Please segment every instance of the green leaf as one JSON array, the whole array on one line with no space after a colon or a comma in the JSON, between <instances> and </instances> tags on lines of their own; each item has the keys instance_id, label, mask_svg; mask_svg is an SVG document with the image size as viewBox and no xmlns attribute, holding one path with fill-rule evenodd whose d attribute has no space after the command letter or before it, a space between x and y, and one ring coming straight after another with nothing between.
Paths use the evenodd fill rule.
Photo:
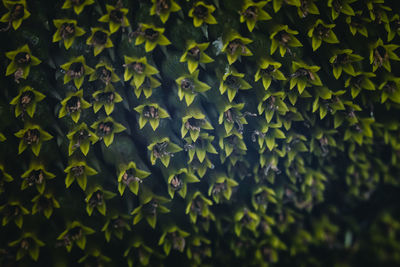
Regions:
<instances>
[{"instance_id":1,"label":"green leaf","mask_svg":"<svg viewBox=\"0 0 400 267\"><path fill-rule=\"evenodd\" d=\"M166 155L160 158L160 159L163 165L167 168L169 165L170 160L170 156Z\"/></svg>"},{"instance_id":2,"label":"green leaf","mask_svg":"<svg viewBox=\"0 0 400 267\"><path fill-rule=\"evenodd\" d=\"M125 190L126 186L126 185L121 182L118 184L118 190L121 196L122 196Z\"/></svg>"},{"instance_id":3,"label":"green leaf","mask_svg":"<svg viewBox=\"0 0 400 267\"><path fill-rule=\"evenodd\" d=\"M103 203L102 204L97 206L97 209L100 213L101 214L104 216L106 215L106 205L107 204Z\"/></svg>"},{"instance_id":4,"label":"green leaf","mask_svg":"<svg viewBox=\"0 0 400 267\"><path fill-rule=\"evenodd\" d=\"M308 83L304 80L300 79L298 79L297 83L297 87L300 95L301 94L302 94L307 84Z\"/></svg>"},{"instance_id":5,"label":"green leaf","mask_svg":"<svg viewBox=\"0 0 400 267\"><path fill-rule=\"evenodd\" d=\"M81 238L77 239L76 242L77 246L81 249L84 250L86 245L86 235L82 235Z\"/></svg>"},{"instance_id":6,"label":"green leaf","mask_svg":"<svg viewBox=\"0 0 400 267\"><path fill-rule=\"evenodd\" d=\"M275 140L274 136L269 135L269 136L266 137L266 143L269 150L272 151L275 146Z\"/></svg>"},{"instance_id":7,"label":"green leaf","mask_svg":"<svg viewBox=\"0 0 400 267\"><path fill-rule=\"evenodd\" d=\"M82 153L86 156L88 153L90 147L90 143L88 142L84 142L80 145L80 149Z\"/></svg>"},{"instance_id":8,"label":"green leaf","mask_svg":"<svg viewBox=\"0 0 400 267\"><path fill-rule=\"evenodd\" d=\"M44 216L48 219L51 217L53 210L52 208L47 208L45 209L44 210Z\"/></svg>"},{"instance_id":9,"label":"green leaf","mask_svg":"<svg viewBox=\"0 0 400 267\"><path fill-rule=\"evenodd\" d=\"M362 87L368 90L375 90L375 86L373 82L369 79L368 78L364 78L361 84Z\"/></svg>"},{"instance_id":10,"label":"green leaf","mask_svg":"<svg viewBox=\"0 0 400 267\"><path fill-rule=\"evenodd\" d=\"M88 204L86 206L86 210L89 216L91 216L93 212L93 206L92 206Z\"/></svg>"},{"instance_id":11,"label":"green leaf","mask_svg":"<svg viewBox=\"0 0 400 267\"><path fill-rule=\"evenodd\" d=\"M23 258L26 252L24 249L20 248L21 249L18 249L16 256L16 260L18 261Z\"/></svg>"},{"instance_id":12,"label":"green leaf","mask_svg":"<svg viewBox=\"0 0 400 267\"><path fill-rule=\"evenodd\" d=\"M317 50L321 45L322 44L322 40L316 37L313 37L312 40L312 47L313 51Z\"/></svg>"},{"instance_id":13,"label":"green leaf","mask_svg":"<svg viewBox=\"0 0 400 267\"><path fill-rule=\"evenodd\" d=\"M131 192L136 195L138 194L139 186L139 184L135 182L131 183L130 182L129 186L128 186Z\"/></svg>"},{"instance_id":14,"label":"green leaf","mask_svg":"<svg viewBox=\"0 0 400 267\"><path fill-rule=\"evenodd\" d=\"M341 74L343 69L342 66L336 66L338 67L333 67L333 74L336 80L337 79L341 76Z\"/></svg>"},{"instance_id":15,"label":"green leaf","mask_svg":"<svg viewBox=\"0 0 400 267\"><path fill-rule=\"evenodd\" d=\"M79 187L80 185L81 189L85 191L86 190L87 182L87 178L84 174L84 176L80 176L75 179L77 180Z\"/></svg>"},{"instance_id":16,"label":"green leaf","mask_svg":"<svg viewBox=\"0 0 400 267\"><path fill-rule=\"evenodd\" d=\"M107 146L105 147L109 147L113 142L114 138L114 133L108 133L110 134L106 135L103 137L104 143Z\"/></svg>"},{"instance_id":17,"label":"green leaf","mask_svg":"<svg viewBox=\"0 0 400 267\"><path fill-rule=\"evenodd\" d=\"M349 4L343 1L341 7L341 12L347 15L351 16L355 16L354 10L353 10Z\"/></svg>"},{"instance_id":18,"label":"green leaf","mask_svg":"<svg viewBox=\"0 0 400 267\"><path fill-rule=\"evenodd\" d=\"M206 154L206 153L205 149L203 149L197 148L196 151L197 158L198 158L200 162L203 162L205 158Z\"/></svg>"},{"instance_id":19,"label":"green leaf","mask_svg":"<svg viewBox=\"0 0 400 267\"><path fill-rule=\"evenodd\" d=\"M17 226L17 227L21 229L23 224L23 217L22 215L18 215L14 220L14 221ZM3 217L3 221L4 219L6 217Z\"/></svg>"},{"instance_id":20,"label":"green leaf","mask_svg":"<svg viewBox=\"0 0 400 267\"><path fill-rule=\"evenodd\" d=\"M160 122L160 121L159 119L158 119L153 118L149 119L150 124L154 132L158 127Z\"/></svg>"},{"instance_id":21,"label":"green leaf","mask_svg":"<svg viewBox=\"0 0 400 267\"><path fill-rule=\"evenodd\" d=\"M148 216L147 215L146 220L150 226L154 229L155 229L156 223L156 216L154 215L150 215L152 216Z\"/></svg>"},{"instance_id":22,"label":"green leaf","mask_svg":"<svg viewBox=\"0 0 400 267\"><path fill-rule=\"evenodd\" d=\"M74 182L75 178L71 173L68 173L66 178L65 180L66 188L69 188L72 183Z\"/></svg>"}]
</instances>

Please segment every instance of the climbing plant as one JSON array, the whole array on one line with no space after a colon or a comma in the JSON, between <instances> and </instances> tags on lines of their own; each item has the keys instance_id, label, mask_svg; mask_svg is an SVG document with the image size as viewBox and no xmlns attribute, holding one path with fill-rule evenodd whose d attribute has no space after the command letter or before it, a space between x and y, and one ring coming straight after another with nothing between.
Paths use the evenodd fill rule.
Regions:
<instances>
[{"instance_id":1,"label":"climbing plant","mask_svg":"<svg viewBox=\"0 0 400 267\"><path fill-rule=\"evenodd\" d=\"M400 211L399 207L400 147L400 3L395 0L150 0L58 0L54 1L2 0L0 11L0 219L0 266L217 266L224 263L233 266L393 266L400 264Z\"/></svg>"}]
</instances>

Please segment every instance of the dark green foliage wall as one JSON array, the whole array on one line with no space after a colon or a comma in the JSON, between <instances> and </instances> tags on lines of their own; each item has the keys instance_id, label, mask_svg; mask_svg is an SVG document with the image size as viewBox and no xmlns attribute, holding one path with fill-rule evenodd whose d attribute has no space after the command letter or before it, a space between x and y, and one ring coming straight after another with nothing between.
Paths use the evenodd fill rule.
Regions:
<instances>
[{"instance_id":1,"label":"dark green foliage wall","mask_svg":"<svg viewBox=\"0 0 400 267\"><path fill-rule=\"evenodd\" d=\"M400 45L400 6L397 0L279 0L260 1L234 0L185 1L159 0L145 1L67 0L63 1L3 0L0 9L1 86L0 97L0 266L216 266L222 264L238 266L394 266L400 263L399 171L400 161Z\"/></svg>"}]
</instances>

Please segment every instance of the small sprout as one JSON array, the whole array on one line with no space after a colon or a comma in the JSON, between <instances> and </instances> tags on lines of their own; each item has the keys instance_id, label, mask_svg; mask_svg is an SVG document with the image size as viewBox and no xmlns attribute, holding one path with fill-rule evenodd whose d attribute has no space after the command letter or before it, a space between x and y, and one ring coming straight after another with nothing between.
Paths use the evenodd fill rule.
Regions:
<instances>
[{"instance_id":1,"label":"small sprout","mask_svg":"<svg viewBox=\"0 0 400 267\"><path fill-rule=\"evenodd\" d=\"M294 73L291 75L290 86L290 90L292 90L296 85L300 94L302 94L305 88L313 85L316 86L322 86L322 83L317 73L320 69L320 67L318 66L310 66L304 63L300 62L293 61L292 64L292 68Z\"/></svg>"},{"instance_id":2,"label":"small sprout","mask_svg":"<svg viewBox=\"0 0 400 267\"><path fill-rule=\"evenodd\" d=\"M89 108L91 106L83 97L83 90L79 90L78 92L72 93L67 94L67 97L60 102L62 106L59 112L59 118L61 118L68 114L71 116L72 120L76 123L79 121L82 110L85 109Z\"/></svg>"},{"instance_id":3,"label":"small sprout","mask_svg":"<svg viewBox=\"0 0 400 267\"><path fill-rule=\"evenodd\" d=\"M343 71L350 75L354 76L356 72L352 64L352 63L360 61L364 58L356 54L353 54L353 50L349 49L345 49L343 50L337 50L335 51L335 55L331 57L329 61L332 65L333 69L333 73L336 79L337 79L341 76L342 72Z\"/></svg>"},{"instance_id":4,"label":"small sprout","mask_svg":"<svg viewBox=\"0 0 400 267\"><path fill-rule=\"evenodd\" d=\"M142 180L150 175L150 173L146 171L138 169L135 162L130 162L126 165L120 166L120 170L118 178L118 190L122 196L127 186L128 187L130 191L136 195L137 195L139 190L139 185L144 181Z\"/></svg>"},{"instance_id":5,"label":"small sprout","mask_svg":"<svg viewBox=\"0 0 400 267\"><path fill-rule=\"evenodd\" d=\"M151 52L158 45L165 46L171 44L171 43L163 34L165 30L164 28L158 28L152 25L148 24L141 24L139 27L133 34L136 38L135 45L139 45L143 43L145 43L145 51L147 52Z\"/></svg>"},{"instance_id":6,"label":"small sprout","mask_svg":"<svg viewBox=\"0 0 400 267\"><path fill-rule=\"evenodd\" d=\"M129 218L129 216L121 214L117 214L110 217L109 217L101 230L103 233L104 231L106 241L109 242L111 238L112 233L113 234L120 240L122 240L124 233L124 231L131 231L131 227L127 221Z\"/></svg>"},{"instance_id":7,"label":"small sprout","mask_svg":"<svg viewBox=\"0 0 400 267\"><path fill-rule=\"evenodd\" d=\"M211 183L208 191L208 195L211 196L216 203L219 203L224 199L229 201L231 197L232 193L232 188L238 186L238 183L233 179L226 177L225 174L221 173L222 174L216 174L216 175L213 179L212 183Z\"/></svg>"},{"instance_id":8,"label":"small sprout","mask_svg":"<svg viewBox=\"0 0 400 267\"><path fill-rule=\"evenodd\" d=\"M241 35L235 32L229 34L224 38L224 44L221 51L226 53L229 64L231 65L241 56L253 56L252 52L248 49L246 45L251 43L252 41L251 39L242 37Z\"/></svg>"},{"instance_id":9,"label":"small sprout","mask_svg":"<svg viewBox=\"0 0 400 267\"><path fill-rule=\"evenodd\" d=\"M41 129L41 127L37 125L33 125L28 123L25 127L26 128L22 129L16 133L15 132L15 136L21 139L18 150L18 154L20 154L30 145L31 149L35 156L39 155L42 144L45 141L47 141L53 138L52 135Z\"/></svg>"},{"instance_id":10,"label":"small sprout","mask_svg":"<svg viewBox=\"0 0 400 267\"><path fill-rule=\"evenodd\" d=\"M113 87L110 83L104 90L101 90L97 91L92 95L95 101L93 104L93 108L95 113L97 113L104 105L104 109L107 115L110 115L114 110L115 104L118 103L122 102L122 97L116 92L115 92Z\"/></svg>"},{"instance_id":11,"label":"small sprout","mask_svg":"<svg viewBox=\"0 0 400 267\"><path fill-rule=\"evenodd\" d=\"M34 114L36 109L36 104L41 101L45 98L45 95L35 90L29 86L24 86L20 91L18 95L14 98L12 100L10 103L11 105L15 105L15 116L17 117L21 115L23 119L26 112L32 118Z\"/></svg>"},{"instance_id":12,"label":"small sprout","mask_svg":"<svg viewBox=\"0 0 400 267\"><path fill-rule=\"evenodd\" d=\"M56 176L52 173L49 172L45 170L44 166L41 164L36 163L32 163L29 169L21 175L22 180L23 179L21 186L21 190L23 190L34 185L35 185L37 189L40 194L43 194L46 187L46 180L55 178Z\"/></svg>"},{"instance_id":13,"label":"small sprout","mask_svg":"<svg viewBox=\"0 0 400 267\"><path fill-rule=\"evenodd\" d=\"M321 45L323 41L330 44L339 43L339 41L336 36L334 32L332 30L335 26L335 24L328 24L324 23L321 19L318 19L311 28L308 32L308 37L312 38L312 45L313 51L317 50Z\"/></svg>"},{"instance_id":14,"label":"small sprout","mask_svg":"<svg viewBox=\"0 0 400 267\"><path fill-rule=\"evenodd\" d=\"M10 64L7 67L6 72L6 76L13 74L16 82L19 83L20 78L26 79L30 72L30 67L38 65L42 62L38 58L33 56L28 45L23 45L25 46L20 47L16 50L10 51L5 54L7 58L11 60Z\"/></svg>"},{"instance_id":15,"label":"small sprout","mask_svg":"<svg viewBox=\"0 0 400 267\"><path fill-rule=\"evenodd\" d=\"M9 201L8 203L1 206L0 207L0 211L2 214L2 225L3 227L7 225L10 221L14 221L17 227L21 229L23 224L23 216L31 213L18 201Z\"/></svg>"},{"instance_id":16,"label":"small sprout","mask_svg":"<svg viewBox=\"0 0 400 267\"><path fill-rule=\"evenodd\" d=\"M63 3L62 9L68 9L73 8L75 13L78 15L82 12L86 5L87 6L94 4L96 2L93 0L65 0L64 5Z\"/></svg>"},{"instance_id":17,"label":"small sprout","mask_svg":"<svg viewBox=\"0 0 400 267\"><path fill-rule=\"evenodd\" d=\"M79 148L84 155L86 156L88 152L90 147L90 143L94 144L99 138L98 136L91 131L90 131L88 127L85 123L81 123L81 124L68 133L67 137L70 141L69 148L69 155L73 155L72 154L75 150Z\"/></svg>"},{"instance_id":18,"label":"small sprout","mask_svg":"<svg viewBox=\"0 0 400 267\"><path fill-rule=\"evenodd\" d=\"M163 248L166 255L169 255L171 248L178 251L183 252L184 248L185 248L186 242L185 238L189 236L190 234L180 229L176 226L171 226L173 227L168 227L168 228L162 235L158 243L159 245L163 245Z\"/></svg>"},{"instance_id":19,"label":"small sprout","mask_svg":"<svg viewBox=\"0 0 400 267\"><path fill-rule=\"evenodd\" d=\"M105 190L103 190L101 186L96 186L88 190L87 196L85 200L87 204L86 205L86 210L89 216L91 216L93 212L94 208L96 208L99 212L101 214L104 216L106 215L106 205L105 200L107 200L113 198L116 194L112 192Z\"/></svg>"},{"instance_id":20,"label":"small sprout","mask_svg":"<svg viewBox=\"0 0 400 267\"><path fill-rule=\"evenodd\" d=\"M244 227L249 230L253 232L255 232L260 222L260 220L259 216L255 213L246 208L242 208L236 212L234 217L235 223L234 229L237 236L241 236L242 228Z\"/></svg>"},{"instance_id":21,"label":"small sprout","mask_svg":"<svg viewBox=\"0 0 400 267\"><path fill-rule=\"evenodd\" d=\"M248 28L250 32L252 32L255 26L258 21L263 21L272 19L272 18L267 12L263 10L264 6L269 2L267 1L261 1L257 3L254 2L250 0L246 0L240 12L240 21L241 23L246 22L247 28Z\"/></svg>"},{"instance_id":22,"label":"small sprout","mask_svg":"<svg viewBox=\"0 0 400 267\"><path fill-rule=\"evenodd\" d=\"M110 38L110 32L101 28L97 27L91 29L92 33L88 39L87 38L86 44L94 47L94 56L96 56L102 52L105 48L109 48L114 46Z\"/></svg>"},{"instance_id":23,"label":"small sprout","mask_svg":"<svg viewBox=\"0 0 400 267\"><path fill-rule=\"evenodd\" d=\"M181 62L187 62L188 66L188 69L191 74L198 68L199 63L203 63L206 64L214 61L212 58L207 55L204 51L208 48L209 44L210 43L197 43L192 40L188 40L187 47L185 53L181 56L180 61Z\"/></svg>"},{"instance_id":24,"label":"small sprout","mask_svg":"<svg viewBox=\"0 0 400 267\"><path fill-rule=\"evenodd\" d=\"M157 159L160 159L162 163L165 167L168 167L170 160L170 158L174 156L174 153L176 153L182 150L179 146L171 142L168 137L166 137L151 144L147 147L150 152L151 150L151 157L150 155L152 165L155 165Z\"/></svg>"},{"instance_id":25,"label":"small sprout","mask_svg":"<svg viewBox=\"0 0 400 267\"><path fill-rule=\"evenodd\" d=\"M171 0L152 0L153 5L152 6L150 10L150 15L155 15L159 16L163 24L164 23L169 19L170 13L179 11L181 8L175 1Z\"/></svg>"},{"instance_id":26,"label":"small sprout","mask_svg":"<svg viewBox=\"0 0 400 267\"><path fill-rule=\"evenodd\" d=\"M363 11L359 10L361 11L356 11L354 16L348 16L347 15L346 22L349 26L350 31L353 36L355 36L357 32L366 37L368 37L368 33L366 25L368 25L371 21L371 20L362 16Z\"/></svg>"},{"instance_id":27,"label":"small sprout","mask_svg":"<svg viewBox=\"0 0 400 267\"><path fill-rule=\"evenodd\" d=\"M221 80L219 90L221 94L227 93L229 102L232 102L236 95L239 90L247 90L252 88L252 87L248 82L243 79L245 75L242 73L238 73L235 69L231 68L228 72L225 73Z\"/></svg>"},{"instance_id":28,"label":"small sprout","mask_svg":"<svg viewBox=\"0 0 400 267\"><path fill-rule=\"evenodd\" d=\"M103 91L105 91L110 88L111 83L115 83L119 81L120 81L120 79L116 73L115 75L114 69L111 65L106 62L102 61L96 65L95 70L90 76L89 81L92 81L99 80L105 84L107 88Z\"/></svg>"},{"instance_id":29,"label":"small sprout","mask_svg":"<svg viewBox=\"0 0 400 267\"><path fill-rule=\"evenodd\" d=\"M353 99L357 97L361 90L368 90L373 91L376 89L375 85L371 80L370 78L372 78L376 76L376 74L368 72L356 72L354 76L349 77L345 82L345 87L350 89L351 93Z\"/></svg>"},{"instance_id":30,"label":"small sprout","mask_svg":"<svg viewBox=\"0 0 400 267\"><path fill-rule=\"evenodd\" d=\"M262 59L259 65L259 69L257 71L255 75L255 80L256 82L261 78L265 90L268 90L273 80L274 81L282 81L286 80L286 78L283 73L279 70L282 64L278 62L276 62L271 59Z\"/></svg>"},{"instance_id":31,"label":"small sprout","mask_svg":"<svg viewBox=\"0 0 400 267\"><path fill-rule=\"evenodd\" d=\"M373 66L373 72L374 72L379 68L383 67L389 72L391 72L391 68L390 59L397 61L400 61L400 57L393 51L400 47L399 45L391 44L386 44L386 46L380 38L378 41L374 43L370 49L370 57L369 55L370 62Z\"/></svg>"},{"instance_id":32,"label":"small sprout","mask_svg":"<svg viewBox=\"0 0 400 267\"><path fill-rule=\"evenodd\" d=\"M64 19L57 19L52 21L57 29L53 36L52 42L58 42L62 40L64 44L64 47L68 50L72 45L76 37L80 37L86 33L82 28L77 26L77 22L76 20Z\"/></svg>"},{"instance_id":33,"label":"small sprout","mask_svg":"<svg viewBox=\"0 0 400 267\"><path fill-rule=\"evenodd\" d=\"M45 243L38 239L34 233L28 232L26 232L22 234L22 236L17 240L13 241L8 244L11 247L19 247L17 252L16 255L16 261L18 261L22 259L25 255L29 254L30 257L35 261L37 261L39 257L40 247L46 246L45 245Z\"/></svg>"},{"instance_id":34,"label":"small sprout","mask_svg":"<svg viewBox=\"0 0 400 267\"><path fill-rule=\"evenodd\" d=\"M193 8L190 9L188 13L189 17L193 18L193 24L195 27L199 27L204 24L202 23L211 24L217 24L217 22L215 18L211 13L215 12L215 7L212 5L208 5L203 2L204 1L199 1L194 4Z\"/></svg>"},{"instance_id":35,"label":"small sprout","mask_svg":"<svg viewBox=\"0 0 400 267\"><path fill-rule=\"evenodd\" d=\"M96 122L91 125L91 128L96 130L96 133L100 140L103 140L106 147L110 146L113 143L115 134L120 133L126 130L126 127L125 127L121 124L114 121L114 119L110 117L107 117L103 119Z\"/></svg>"},{"instance_id":36,"label":"small sprout","mask_svg":"<svg viewBox=\"0 0 400 267\"><path fill-rule=\"evenodd\" d=\"M149 122L154 132L158 127L160 122L160 119L168 118L170 117L166 110L160 107L158 104L154 103L148 103L150 104L145 104L137 106L137 107L133 109L138 112L140 114L139 117L139 128L141 129Z\"/></svg>"},{"instance_id":37,"label":"small sprout","mask_svg":"<svg viewBox=\"0 0 400 267\"><path fill-rule=\"evenodd\" d=\"M124 27L129 27L130 25L129 21L126 16L128 12L128 8L122 8L122 6L121 2L118 2L116 6L114 6L106 4L106 6L107 14L104 15L97 21L107 23L109 24L109 29L111 34L115 33L121 27L126 28Z\"/></svg>"},{"instance_id":38,"label":"small sprout","mask_svg":"<svg viewBox=\"0 0 400 267\"><path fill-rule=\"evenodd\" d=\"M70 164L64 171L67 175L65 180L66 188L69 188L74 181L76 180L81 188L81 189L85 191L86 190L87 182L87 176L92 176L97 174L96 170L90 167L83 161L72 161Z\"/></svg>"},{"instance_id":39,"label":"small sprout","mask_svg":"<svg viewBox=\"0 0 400 267\"><path fill-rule=\"evenodd\" d=\"M290 47L302 47L302 45L299 40L294 36L298 34L298 31L293 30L289 29L288 25L278 25L273 28L272 34L271 32L270 36L271 42L270 55L273 55L279 46L279 48L281 57L283 57L286 53L287 52L292 53L290 49Z\"/></svg>"},{"instance_id":40,"label":"small sprout","mask_svg":"<svg viewBox=\"0 0 400 267\"><path fill-rule=\"evenodd\" d=\"M308 16L310 14L317 15L321 14L320 13L317 6L314 2L314 0L300 0L300 6L297 8L298 14L300 18L304 18Z\"/></svg>"},{"instance_id":41,"label":"small sprout","mask_svg":"<svg viewBox=\"0 0 400 267\"><path fill-rule=\"evenodd\" d=\"M187 193L187 185L190 183L195 183L199 182L199 179L192 173L186 168L182 168L181 170L175 171L169 176L167 181L168 185L168 192L171 198L174 198L175 193L179 194L182 198L185 198Z\"/></svg>"},{"instance_id":42,"label":"small sprout","mask_svg":"<svg viewBox=\"0 0 400 267\"><path fill-rule=\"evenodd\" d=\"M0 30L1 31L5 31L9 30L12 26L14 30L17 30L21 25L23 20L24 20L30 17L31 13L27 10L26 0L17 0L15 1L3 0L4 7L5 6L8 10L9 11L0 18L0 22L7 23L9 25L5 28Z\"/></svg>"},{"instance_id":43,"label":"small sprout","mask_svg":"<svg viewBox=\"0 0 400 267\"><path fill-rule=\"evenodd\" d=\"M357 1L355 0L328 0L327 6L331 8L331 15L333 20L335 20L339 17L340 13L342 13L349 16L355 16L355 13L353 9L350 5L352 3Z\"/></svg>"},{"instance_id":44,"label":"small sprout","mask_svg":"<svg viewBox=\"0 0 400 267\"><path fill-rule=\"evenodd\" d=\"M170 201L164 197L156 196L151 192L143 190L141 205L133 210L130 215L135 215L133 222L134 225L141 221L142 218L145 218L147 222L153 229L156 227L157 219L157 215L160 213L167 213L171 211L162 204Z\"/></svg>"},{"instance_id":45,"label":"small sprout","mask_svg":"<svg viewBox=\"0 0 400 267\"><path fill-rule=\"evenodd\" d=\"M133 75L133 79L130 84L135 86L135 88L140 88L148 77L149 77L151 83L152 81L152 75L158 74L158 70L154 67L151 65L147 63L147 61L146 57L139 58L133 57L124 56L125 65L124 63L123 67L125 67L124 77L125 82L126 81L130 80Z\"/></svg>"},{"instance_id":46,"label":"small sprout","mask_svg":"<svg viewBox=\"0 0 400 267\"><path fill-rule=\"evenodd\" d=\"M198 80L199 70L195 70L192 74L182 76L175 80L178 86L178 96L181 101L185 98L186 104L187 106L191 105L195 98L198 93L202 93L208 91L211 87L205 83L202 82Z\"/></svg>"},{"instance_id":47,"label":"small sprout","mask_svg":"<svg viewBox=\"0 0 400 267\"><path fill-rule=\"evenodd\" d=\"M60 208L60 204L59 203L51 193L44 194L40 193L31 200L34 203L32 209L32 215L36 214L38 212L43 212L44 216L48 219L50 218L53 212L54 208Z\"/></svg>"},{"instance_id":48,"label":"small sprout","mask_svg":"<svg viewBox=\"0 0 400 267\"><path fill-rule=\"evenodd\" d=\"M58 245L65 246L69 253L72 249L74 242L80 249L84 250L86 246L86 236L89 235L93 234L96 232L92 228L88 227L77 221L72 221L74 222L67 223L67 227L65 231L60 234L57 238L59 241Z\"/></svg>"},{"instance_id":49,"label":"small sprout","mask_svg":"<svg viewBox=\"0 0 400 267\"><path fill-rule=\"evenodd\" d=\"M214 136L210 136L206 133L201 133L198 138L194 142L191 137L186 137L185 140L189 146L187 146L188 156L189 154L189 159L188 163L190 163L193 161L195 154L200 163L203 163L206 158L206 153L217 154L217 152L211 142L214 140Z\"/></svg>"},{"instance_id":50,"label":"small sprout","mask_svg":"<svg viewBox=\"0 0 400 267\"><path fill-rule=\"evenodd\" d=\"M211 217L213 220L214 216L209 209L209 206L213 205L213 202L209 199L204 196L201 192L197 191L191 195L187 196L186 214L189 214L191 223L193 223L193 224L197 222L197 217L199 216L202 218L206 218Z\"/></svg>"},{"instance_id":51,"label":"small sprout","mask_svg":"<svg viewBox=\"0 0 400 267\"><path fill-rule=\"evenodd\" d=\"M70 60L70 61L60 66L65 71L64 80L64 85L72 80L73 80L75 85L77 89L80 89L84 81L84 76L92 74L94 70L86 65L86 61L84 57L83 56L79 56Z\"/></svg>"}]
</instances>

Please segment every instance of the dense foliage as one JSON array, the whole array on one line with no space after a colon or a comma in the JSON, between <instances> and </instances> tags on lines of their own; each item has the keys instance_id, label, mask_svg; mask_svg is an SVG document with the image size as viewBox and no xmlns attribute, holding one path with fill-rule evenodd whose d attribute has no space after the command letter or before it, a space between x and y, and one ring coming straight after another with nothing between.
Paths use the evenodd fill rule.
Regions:
<instances>
[{"instance_id":1,"label":"dense foliage","mask_svg":"<svg viewBox=\"0 0 400 267\"><path fill-rule=\"evenodd\" d=\"M221 263L235 266L392 266L400 264L400 211L399 207L400 141L400 3L396 0L189 0L59 0L55 1L1 0L0 79L0 266L119 266L216 266Z\"/></svg>"}]
</instances>

